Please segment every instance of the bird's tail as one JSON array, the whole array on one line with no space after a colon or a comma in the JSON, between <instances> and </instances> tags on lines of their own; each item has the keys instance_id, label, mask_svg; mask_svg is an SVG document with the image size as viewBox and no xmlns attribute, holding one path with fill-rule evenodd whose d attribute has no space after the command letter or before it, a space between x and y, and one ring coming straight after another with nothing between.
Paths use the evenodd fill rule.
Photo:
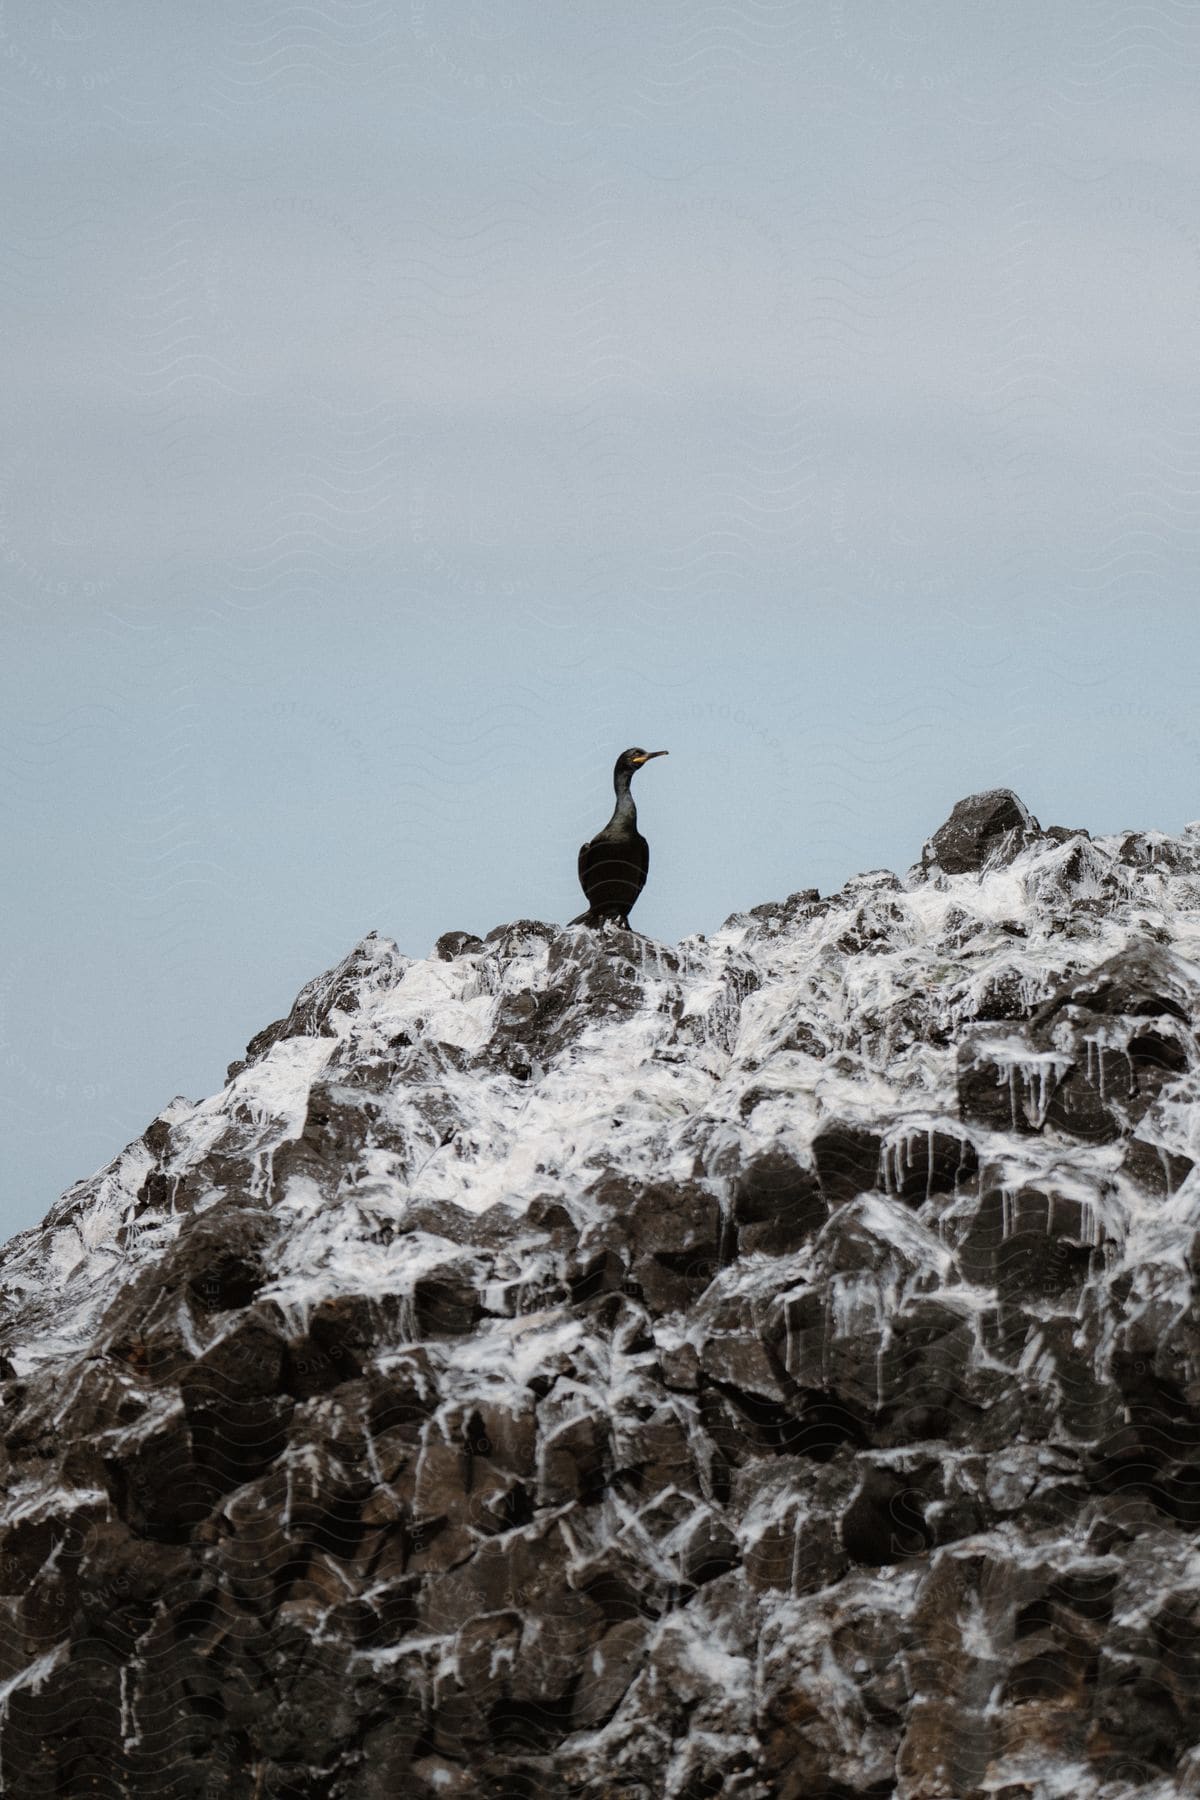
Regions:
<instances>
[{"instance_id":1,"label":"bird's tail","mask_svg":"<svg viewBox=\"0 0 1200 1800\"><path fill-rule=\"evenodd\" d=\"M593 926L598 922L590 908L588 910L569 922L569 926L580 925L584 925Z\"/></svg>"}]
</instances>

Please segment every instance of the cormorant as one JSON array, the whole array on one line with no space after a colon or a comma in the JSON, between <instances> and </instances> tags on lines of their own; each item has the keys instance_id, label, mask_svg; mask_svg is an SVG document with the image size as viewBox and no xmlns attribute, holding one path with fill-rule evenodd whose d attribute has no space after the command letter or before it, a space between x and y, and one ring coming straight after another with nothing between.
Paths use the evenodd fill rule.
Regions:
<instances>
[{"instance_id":1,"label":"cormorant","mask_svg":"<svg viewBox=\"0 0 1200 1800\"><path fill-rule=\"evenodd\" d=\"M636 808L629 790L633 774L643 763L668 752L648 752L636 747L624 751L614 766L615 809L609 823L579 850L578 877L589 902L589 910L570 923L596 926L609 919L628 929L628 915L645 884L649 863L649 846L638 831Z\"/></svg>"}]
</instances>

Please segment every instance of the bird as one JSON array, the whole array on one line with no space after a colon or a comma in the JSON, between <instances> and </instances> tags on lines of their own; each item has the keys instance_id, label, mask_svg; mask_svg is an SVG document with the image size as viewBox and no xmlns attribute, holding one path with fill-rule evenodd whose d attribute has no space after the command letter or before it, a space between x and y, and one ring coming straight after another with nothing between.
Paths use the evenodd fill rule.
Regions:
<instances>
[{"instance_id":1,"label":"bird","mask_svg":"<svg viewBox=\"0 0 1200 1800\"><path fill-rule=\"evenodd\" d=\"M617 759L613 776L616 804L611 818L601 831L579 849L578 878L589 903L588 910L570 922L580 924L595 927L610 919L628 930L628 915L644 887L649 865L649 846L637 829L637 812L629 787L634 773L646 762L669 752L649 752L636 747L625 750Z\"/></svg>"}]
</instances>

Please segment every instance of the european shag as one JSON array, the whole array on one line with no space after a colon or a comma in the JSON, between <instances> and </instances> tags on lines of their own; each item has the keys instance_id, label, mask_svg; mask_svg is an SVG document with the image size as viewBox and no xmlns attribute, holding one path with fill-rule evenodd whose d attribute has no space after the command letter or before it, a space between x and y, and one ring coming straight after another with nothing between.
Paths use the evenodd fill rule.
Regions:
<instances>
[{"instance_id":1,"label":"european shag","mask_svg":"<svg viewBox=\"0 0 1200 1800\"><path fill-rule=\"evenodd\" d=\"M579 850L578 877L589 902L589 910L570 923L597 926L609 919L628 929L628 915L645 885L649 862L649 846L637 829L637 813L630 789L633 773L646 762L667 752L650 752L631 747L618 758L614 768L615 809L608 824Z\"/></svg>"}]
</instances>

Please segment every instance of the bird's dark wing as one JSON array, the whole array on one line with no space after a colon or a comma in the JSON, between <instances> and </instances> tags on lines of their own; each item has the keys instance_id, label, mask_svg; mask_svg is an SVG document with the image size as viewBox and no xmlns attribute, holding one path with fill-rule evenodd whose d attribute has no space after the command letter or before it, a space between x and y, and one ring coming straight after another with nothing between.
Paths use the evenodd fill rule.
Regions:
<instances>
[{"instance_id":1,"label":"bird's dark wing","mask_svg":"<svg viewBox=\"0 0 1200 1800\"><path fill-rule=\"evenodd\" d=\"M602 833L581 848L579 860L579 879L592 912L608 916L625 916L636 901L645 883L648 866L648 847L645 839L636 832Z\"/></svg>"},{"instance_id":2,"label":"bird's dark wing","mask_svg":"<svg viewBox=\"0 0 1200 1800\"><path fill-rule=\"evenodd\" d=\"M648 867L648 846L644 838L635 833L617 838L598 837L585 847L586 854L581 857L581 882L585 890L595 901L597 886L605 890L601 903L632 904L644 886Z\"/></svg>"},{"instance_id":3,"label":"bird's dark wing","mask_svg":"<svg viewBox=\"0 0 1200 1800\"><path fill-rule=\"evenodd\" d=\"M649 865L649 844L645 838L638 834L636 839L638 855L638 862L640 866L640 878L638 882L638 894L644 888L648 873Z\"/></svg>"}]
</instances>

